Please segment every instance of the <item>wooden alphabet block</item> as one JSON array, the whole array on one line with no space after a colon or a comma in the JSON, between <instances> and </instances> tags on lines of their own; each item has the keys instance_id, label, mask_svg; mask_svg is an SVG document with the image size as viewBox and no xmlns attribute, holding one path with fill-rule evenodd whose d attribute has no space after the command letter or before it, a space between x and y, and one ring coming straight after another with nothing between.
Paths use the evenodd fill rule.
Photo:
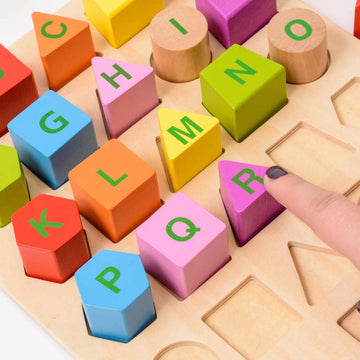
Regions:
<instances>
[{"instance_id":1,"label":"wooden alphabet block","mask_svg":"<svg viewBox=\"0 0 360 360\"><path fill-rule=\"evenodd\" d=\"M147 272L154 276L183 299L187 297L225 264L229 259L226 225L183 193L177 193L164 205L138 228L136 232L141 259Z\"/></svg>"},{"instance_id":2,"label":"wooden alphabet block","mask_svg":"<svg viewBox=\"0 0 360 360\"><path fill-rule=\"evenodd\" d=\"M88 324L93 336L126 343L128 342L156 319L155 311L149 282L139 256L134 254L105 250L101 250L75 273L75 278Z\"/></svg>"},{"instance_id":3,"label":"wooden alphabet block","mask_svg":"<svg viewBox=\"0 0 360 360\"><path fill-rule=\"evenodd\" d=\"M355 5L354 20L354 28L353 35L359 39L360 39L360 0L357 0Z\"/></svg>"},{"instance_id":4,"label":"wooden alphabet block","mask_svg":"<svg viewBox=\"0 0 360 360\"><path fill-rule=\"evenodd\" d=\"M277 12L276 5L276 0L229 0L225 1L221 0L196 0L196 6L205 16L209 25L209 30L226 49L234 44L242 44L249 38L266 25L269 21Z\"/></svg>"},{"instance_id":5,"label":"wooden alphabet block","mask_svg":"<svg viewBox=\"0 0 360 360\"><path fill-rule=\"evenodd\" d=\"M39 97L32 72L31 70L2 45L0 43L0 137L7 132L7 123L11 120L33 102Z\"/></svg>"},{"instance_id":6,"label":"wooden alphabet block","mask_svg":"<svg viewBox=\"0 0 360 360\"><path fill-rule=\"evenodd\" d=\"M155 170L141 159L118 140L114 139L108 142L97 151L69 172L69 178L74 197L81 213L115 243L119 241L161 206L158 184Z\"/></svg>"},{"instance_id":7,"label":"wooden alphabet block","mask_svg":"<svg viewBox=\"0 0 360 360\"><path fill-rule=\"evenodd\" d=\"M0 165L1 163L0 172L0 227L3 227L11 221L12 214L26 204L29 200L29 196L26 179L22 170L16 149L11 147L0 145Z\"/></svg>"},{"instance_id":8,"label":"wooden alphabet block","mask_svg":"<svg viewBox=\"0 0 360 360\"><path fill-rule=\"evenodd\" d=\"M91 118L85 113L58 94L50 90L43 95L9 123L8 127L13 143L19 154L20 160L32 171L51 187L55 189L67 181L69 171L98 148Z\"/></svg>"},{"instance_id":9,"label":"wooden alphabet block","mask_svg":"<svg viewBox=\"0 0 360 360\"><path fill-rule=\"evenodd\" d=\"M286 76L284 67L253 52L239 45L234 44L200 73L200 78L203 104L211 114L219 119L221 124L237 142L243 140L287 103L286 90Z\"/></svg>"},{"instance_id":10,"label":"wooden alphabet block","mask_svg":"<svg viewBox=\"0 0 360 360\"><path fill-rule=\"evenodd\" d=\"M193 8L185 6L178 6L176 7L170 7L158 13L153 19L150 25L150 34L153 52L153 58L157 73L163 79L174 82L185 82L198 78L200 71L208 65L211 60L211 54L209 44L209 37L207 21L202 13Z\"/></svg>"},{"instance_id":11,"label":"wooden alphabet block","mask_svg":"<svg viewBox=\"0 0 360 360\"><path fill-rule=\"evenodd\" d=\"M240 246L244 245L270 222L284 210L284 207L273 198L266 190L263 184L263 180L267 168L262 166L246 164L237 162L223 160L219 162L220 186L221 196L235 235L237 241Z\"/></svg>"},{"instance_id":12,"label":"wooden alphabet block","mask_svg":"<svg viewBox=\"0 0 360 360\"><path fill-rule=\"evenodd\" d=\"M164 9L163 0L151 0L153 1L143 0L83 0L83 4L86 16L90 21L114 48L118 48L150 23L155 14Z\"/></svg>"},{"instance_id":13,"label":"wooden alphabet block","mask_svg":"<svg viewBox=\"0 0 360 360\"><path fill-rule=\"evenodd\" d=\"M86 235L83 229L78 209L75 201L68 199L42 194L38 196L11 216L16 240L26 273L29 276L59 283L63 283L74 274L76 270L86 262L90 257L89 247L87 242Z\"/></svg>"},{"instance_id":14,"label":"wooden alphabet block","mask_svg":"<svg viewBox=\"0 0 360 360\"><path fill-rule=\"evenodd\" d=\"M184 185L219 156L221 155L222 151L220 132L220 124L218 119L211 116L190 113L171 109L161 108L158 113L162 148L171 183L175 192Z\"/></svg>"},{"instance_id":15,"label":"wooden alphabet block","mask_svg":"<svg viewBox=\"0 0 360 360\"><path fill-rule=\"evenodd\" d=\"M116 138L158 105L159 101L156 87L154 71L152 67L113 60L99 57L95 57L92 61L93 68L97 83L99 96L103 110L107 126L108 133L111 138Z\"/></svg>"},{"instance_id":16,"label":"wooden alphabet block","mask_svg":"<svg viewBox=\"0 0 360 360\"><path fill-rule=\"evenodd\" d=\"M91 65L91 59L95 56L95 52L89 25L88 23L80 20L49 14L36 12L32 14L34 28L41 58L48 81L49 88L56 91L62 87Z\"/></svg>"},{"instance_id":17,"label":"wooden alphabet block","mask_svg":"<svg viewBox=\"0 0 360 360\"><path fill-rule=\"evenodd\" d=\"M326 24L319 15L308 9L293 8L279 12L270 22L267 28L268 33L269 51L269 55L270 59L283 65L286 69L287 82L298 84L308 83L317 79L324 74L327 69L328 63L327 40L327 35Z\"/></svg>"}]
</instances>

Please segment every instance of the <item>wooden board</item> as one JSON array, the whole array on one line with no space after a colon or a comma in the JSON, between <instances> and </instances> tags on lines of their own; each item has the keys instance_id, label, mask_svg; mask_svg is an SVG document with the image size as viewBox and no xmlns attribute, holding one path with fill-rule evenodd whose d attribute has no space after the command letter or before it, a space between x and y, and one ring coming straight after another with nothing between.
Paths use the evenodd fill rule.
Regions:
<instances>
[{"instance_id":1,"label":"wooden board","mask_svg":"<svg viewBox=\"0 0 360 360\"><path fill-rule=\"evenodd\" d=\"M183 302L178 299L155 279L149 276L158 319L129 343L125 344L92 337L88 334L74 277L61 285L26 277L16 245L11 224L0 230L0 285L59 341L74 357L82 359L138 359L175 360L189 358L198 360L231 359L263 360L310 359L360 359L360 316L353 307L360 298L360 274L347 260L330 250L307 228L286 210L242 248L236 246L220 197L217 164L217 160L184 186L181 190L227 224L231 261ZM347 194L353 200L359 192L360 168L360 116L356 99L360 96L357 77L360 66L360 42L325 19L328 31L329 67L326 73L315 82L304 85L288 85L289 103L243 142L237 144L222 128L223 159L268 166L278 164L328 189ZM159 133L157 113L156 108L119 138L126 145L157 170L161 197L165 202L171 195L155 140ZM91 116L94 122L99 146L107 141L95 92L96 86L93 70L89 68L58 92ZM179 85L156 78L163 107L208 114L202 105L199 79ZM151 45L147 27L118 50L111 48L100 34L91 26L96 51L110 58L149 65L151 55ZM30 32L10 48L12 52L32 68L41 95L47 90L46 78L37 51L34 33ZM138 253L134 231L115 245L83 218L93 255L103 248ZM72 198L69 182L54 192L25 168L32 199L42 192ZM262 29L243 45L265 57L268 53L266 29ZM66 16L85 19L81 1L75 0L58 13ZM278 9L306 6L296 0L279 0ZM213 58L219 56L225 49L211 36L210 42ZM165 0L165 7L180 4L195 5L193 0ZM11 145L11 140L8 134L0 138L0 144Z\"/></svg>"}]
</instances>

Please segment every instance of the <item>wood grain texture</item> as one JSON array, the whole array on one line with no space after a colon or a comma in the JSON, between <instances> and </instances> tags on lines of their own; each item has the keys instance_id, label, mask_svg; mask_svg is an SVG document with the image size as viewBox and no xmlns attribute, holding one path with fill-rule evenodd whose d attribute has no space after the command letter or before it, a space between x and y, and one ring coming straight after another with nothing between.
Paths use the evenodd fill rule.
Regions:
<instances>
[{"instance_id":1,"label":"wood grain texture","mask_svg":"<svg viewBox=\"0 0 360 360\"><path fill-rule=\"evenodd\" d=\"M286 210L242 248L237 247L219 193L218 165L216 160L183 187L182 191L227 224L231 260L220 270L185 300L181 301L156 280L149 275L150 284L158 319L126 345L89 336L81 307L81 301L73 277L61 285L26 277L16 245L11 224L0 230L0 285L78 359L93 360L173 359L178 360L184 354L200 353L199 357L209 359L243 360L253 358L264 360L359 360L360 343L337 323L360 299L360 274L352 266L345 275L339 267L316 265L323 276L340 280L335 286L327 289L313 305L309 305L289 248L289 242L326 249L325 245L306 227ZM358 74L360 63L360 42L325 19L328 32L328 47L331 57L331 63L326 73L316 81L305 85L287 85L289 103L241 143L236 143L225 130L221 129L222 145L225 151L219 159L269 166L288 160L292 170L328 189L346 193L359 183L360 175L360 128L341 125L330 97ZM275 330L281 334L275 340L267 333L263 343L254 325L246 317L240 327L248 330L246 347L254 350L260 341L261 351L252 355L236 349L226 334L224 339L202 320L209 311L220 306L222 301L244 284L249 277L257 279L254 288L266 294L259 309L260 313L275 304ZM157 111L153 110L118 138L157 171L161 199L166 201L172 197L154 138L159 135ZM99 145L108 142L96 96L96 83L92 69L87 69L58 92L92 117ZM157 88L164 107L209 115L201 103L200 81L196 80L183 84L175 84L156 77ZM117 50L113 49L91 24L90 25L96 51L108 58L148 65L152 51L148 27ZM47 90L47 81L36 48L35 35L31 32L10 48L12 52L32 69L41 95ZM134 231L115 245L84 218L83 224L88 236L92 255L103 249L139 253ZM32 198L43 192L73 199L69 182L54 192L24 166ZM261 30L243 45L265 57L268 53L266 28ZM284 309L287 314L298 314L301 320L291 321L293 325L282 332L277 329L276 321ZM84 19L82 4L75 0L60 11L61 15ZM278 0L278 10L305 6L296 0ZM214 59L224 52L224 48L210 35L210 46ZM195 7L193 0L166 0L165 8L184 4ZM267 317L258 317L258 328L267 328L270 324ZM0 144L12 145L8 134L0 138ZM242 309L246 314L251 308L251 301L244 301ZM238 321L238 312L232 311L233 327ZM244 286L239 292L246 295L253 293ZM306 262L308 258L305 250L300 259ZM185 346L189 340L192 350Z\"/></svg>"},{"instance_id":2,"label":"wood grain texture","mask_svg":"<svg viewBox=\"0 0 360 360\"><path fill-rule=\"evenodd\" d=\"M199 75L200 71L210 63L211 59L211 54L209 44L209 37L207 21L202 13L195 9L190 7L180 6L182 7L170 7L162 11L155 16L152 21L149 28L153 51L154 65L159 76L163 79L174 82L185 82L196 79Z\"/></svg>"},{"instance_id":3,"label":"wood grain texture","mask_svg":"<svg viewBox=\"0 0 360 360\"><path fill-rule=\"evenodd\" d=\"M327 37L326 26L320 15L306 9L297 9L296 8L280 12L272 18L268 26L269 54L269 58L285 66L287 74L287 81L291 83L300 84L308 83L317 79L326 71L328 65L327 42Z\"/></svg>"}]
</instances>

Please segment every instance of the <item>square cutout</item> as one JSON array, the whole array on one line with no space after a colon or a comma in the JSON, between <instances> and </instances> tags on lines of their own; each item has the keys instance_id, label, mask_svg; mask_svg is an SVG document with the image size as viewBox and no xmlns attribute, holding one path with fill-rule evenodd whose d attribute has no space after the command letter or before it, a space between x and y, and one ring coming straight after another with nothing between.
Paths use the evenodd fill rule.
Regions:
<instances>
[{"instance_id":1,"label":"square cutout","mask_svg":"<svg viewBox=\"0 0 360 360\"><path fill-rule=\"evenodd\" d=\"M267 352L272 346L301 320L301 316L294 311L269 289L258 280L252 276L248 278L221 301L203 317L203 321L222 338L243 356L249 360L254 360L259 358Z\"/></svg>"},{"instance_id":2,"label":"square cutout","mask_svg":"<svg viewBox=\"0 0 360 360\"><path fill-rule=\"evenodd\" d=\"M339 167L355 152L354 148L333 137L328 135L306 123L301 122L266 151L267 155L277 164L283 167L313 183L319 185L333 172Z\"/></svg>"}]
</instances>

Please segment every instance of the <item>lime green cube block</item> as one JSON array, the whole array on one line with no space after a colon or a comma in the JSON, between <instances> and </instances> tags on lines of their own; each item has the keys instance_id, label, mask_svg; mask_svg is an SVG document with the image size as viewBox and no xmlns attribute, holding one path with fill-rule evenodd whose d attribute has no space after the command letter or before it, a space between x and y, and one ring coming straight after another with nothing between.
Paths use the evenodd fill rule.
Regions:
<instances>
[{"instance_id":1,"label":"lime green cube block","mask_svg":"<svg viewBox=\"0 0 360 360\"><path fill-rule=\"evenodd\" d=\"M267 120L287 103L286 86L286 72L283 66L265 58L239 45L234 44L200 73L200 78L203 104L211 114L219 119L221 124L237 142L241 141Z\"/></svg>"},{"instance_id":2,"label":"lime green cube block","mask_svg":"<svg viewBox=\"0 0 360 360\"><path fill-rule=\"evenodd\" d=\"M29 202L29 196L26 179L25 179L16 149L11 147L0 145L0 223L0 227L3 227L11 221L12 214Z\"/></svg>"}]
</instances>

